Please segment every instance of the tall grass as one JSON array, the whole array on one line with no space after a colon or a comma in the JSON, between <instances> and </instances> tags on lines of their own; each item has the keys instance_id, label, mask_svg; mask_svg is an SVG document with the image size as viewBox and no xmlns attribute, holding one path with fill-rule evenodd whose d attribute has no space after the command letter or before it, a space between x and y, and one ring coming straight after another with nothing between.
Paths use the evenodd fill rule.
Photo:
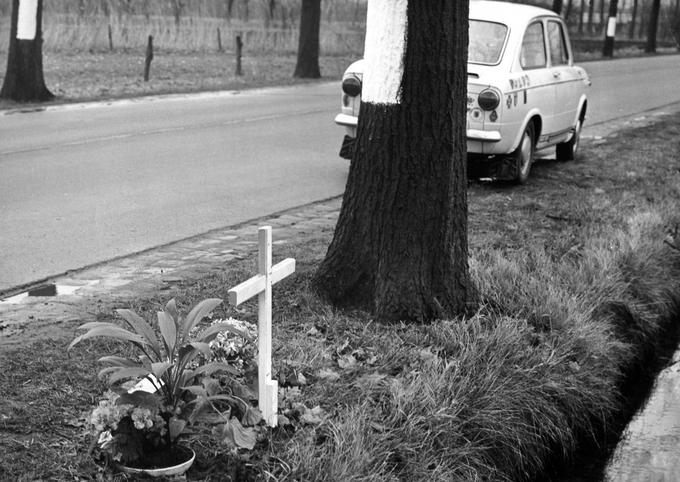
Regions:
<instances>
[{"instance_id":1,"label":"tall grass","mask_svg":"<svg viewBox=\"0 0 680 482\"><path fill-rule=\"evenodd\" d=\"M555 260L539 242L515 254L493 251L474 260L473 273L483 301L480 311L470 319L442 321L428 327L393 327L372 325L360 333L343 331L354 323L336 314L328 322L337 336L348 337L351 346L369 347L382 358L370 375L362 374L353 384L328 388L321 399L340 403L323 436L285 438L277 442L275 451L289 466L275 475L278 480L341 481L398 480L459 481L531 481L557 460L568 460L585 439L598 444L603 435L603 427L615 426L622 406L622 387L627 373L641 362L679 313L680 279L680 254L662 244L668 216L651 209L631 215L622 229L603 228L590 233L584 246L571 259ZM621 317L621 308L629 315Z\"/></svg>"}]
</instances>

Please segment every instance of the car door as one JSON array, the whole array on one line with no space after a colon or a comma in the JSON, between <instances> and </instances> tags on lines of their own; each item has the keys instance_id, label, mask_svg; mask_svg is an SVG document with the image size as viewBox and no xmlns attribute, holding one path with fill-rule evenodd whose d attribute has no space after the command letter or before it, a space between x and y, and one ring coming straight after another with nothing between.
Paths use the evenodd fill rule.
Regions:
<instances>
[{"instance_id":1,"label":"car door","mask_svg":"<svg viewBox=\"0 0 680 482\"><path fill-rule=\"evenodd\" d=\"M545 27L544 23L541 19L537 19L528 25L525 31L520 52L519 63L523 73L523 80L520 84L520 96L527 112L535 108L539 111L542 121L542 130L538 142L543 143L557 128L554 114L556 101L554 87L554 78L549 68ZM510 110L514 107L517 95L513 94L512 98L508 97L507 105Z\"/></svg>"},{"instance_id":2,"label":"car door","mask_svg":"<svg viewBox=\"0 0 680 482\"><path fill-rule=\"evenodd\" d=\"M546 22L550 57L550 69L555 85L555 136L550 142L559 142L565 140L574 124L579 101L581 78L573 67L573 64L568 46L568 42L563 23L556 19L550 19Z\"/></svg>"}]
</instances>

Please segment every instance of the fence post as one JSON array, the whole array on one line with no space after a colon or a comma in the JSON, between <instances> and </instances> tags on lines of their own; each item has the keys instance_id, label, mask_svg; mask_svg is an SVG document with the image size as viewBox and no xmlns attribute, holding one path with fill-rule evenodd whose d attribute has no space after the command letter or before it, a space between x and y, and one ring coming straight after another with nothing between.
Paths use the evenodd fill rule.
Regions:
<instances>
[{"instance_id":1,"label":"fence post","mask_svg":"<svg viewBox=\"0 0 680 482\"><path fill-rule=\"evenodd\" d=\"M114 50L113 40L112 29L110 24L108 24L108 36L109 46L109 50L112 51Z\"/></svg>"},{"instance_id":2,"label":"fence post","mask_svg":"<svg viewBox=\"0 0 680 482\"><path fill-rule=\"evenodd\" d=\"M146 51L145 65L144 76L144 81L149 82L150 66L153 59L153 36L149 35L148 39L148 43Z\"/></svg>"},{"instance_id":3,"label":"fence post","mask_svg":"<svg viewBox=\"0 0 680 482\"><path fill-rule=\"evenodd\" d=\"M238 77L242 75L242 53L243 43L240 35L236 35L236 69L235 73Z\"/></svg>"},{"instance_id":4,"label":"fence post","mask_svg":"<svg viewBox=\"0 0 680 482\"><path fill-rule=\"evenodd\" d=\"M223 52L222 40L221 35L221 31L219 27L217 29L217 36L218 52Z\"/></svg>"}]
</instances>

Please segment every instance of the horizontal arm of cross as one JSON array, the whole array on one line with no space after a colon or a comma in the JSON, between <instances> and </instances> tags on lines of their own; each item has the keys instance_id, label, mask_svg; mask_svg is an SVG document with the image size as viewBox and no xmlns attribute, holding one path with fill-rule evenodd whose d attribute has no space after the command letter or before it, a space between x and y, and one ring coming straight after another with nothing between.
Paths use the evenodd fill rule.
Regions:
<instances>
[{"instance_id":1,"label":"horizontal arm of cross","mask_svg":"<svg viewBox=\"0 0 680 482\"><path fill-rule=\"evenodd\" d=\"M259 294L265 290L265 275L257 275L236 286L228 291L229 301L230 304L236 306ZM287 258L273 266L272 265L271 283L275 284L291 274L295 271L295 259L291 258Z\"/></svg>"}]
</instances>

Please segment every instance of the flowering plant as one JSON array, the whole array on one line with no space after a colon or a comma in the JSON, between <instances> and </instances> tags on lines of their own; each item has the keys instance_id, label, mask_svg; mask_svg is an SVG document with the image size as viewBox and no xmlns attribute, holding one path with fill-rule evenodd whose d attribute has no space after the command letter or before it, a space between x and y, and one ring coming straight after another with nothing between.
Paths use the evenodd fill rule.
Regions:
<instances>
[{"instance_id":1,"label":"flowering plant","mask_svg":"<svg viewBox=\"0 0 680 482\"><path fill-rule=\"evenodd\" d=\"M114 323L98 322L87 323L79 327L88 331L74 339L68 349L89 338L104 337L131 343L138 353L138 357L105 356L97 360L106 366L99 372L100 378L105 378L117 393L111 393L92 411L91 420L101 449L115 460L126 463L149 459L153 452L172 451L177 439L188 425L196 421L200 411L214 400L232 401L233 397L216 394L220 384L210 378L214 373L225 372L234 375L238 373L228 361L213 358L210 344L220 333L230 332L243 339L248 339L249 335L228 323L214 323L204 328L197 326L222 300L209 298L197 304L186 317L180 316L173 298L157 316L157 323L149 323L131 310L117 310L130 329L126 329ZM138 385L129 390L125 383Z\"/></svg>"},{"instance_id":2,"label":"flowering plant","mask_svg":"<svg viewBox=\"0 0 680 482\"><path fill-rule=\"evenodd\" d=\"M91 412L90 423L98 437L97 443L101 451L108 454L112 460L128 465L137 463L142 455L160 451L166 449L169 442L168 438L170 421L173 421L174 414L170 414L161 410L158 397L153 394L139 391L131 393L118 394L112 391L108 391L105 398Z\"/></svg>"}]
</instances>

